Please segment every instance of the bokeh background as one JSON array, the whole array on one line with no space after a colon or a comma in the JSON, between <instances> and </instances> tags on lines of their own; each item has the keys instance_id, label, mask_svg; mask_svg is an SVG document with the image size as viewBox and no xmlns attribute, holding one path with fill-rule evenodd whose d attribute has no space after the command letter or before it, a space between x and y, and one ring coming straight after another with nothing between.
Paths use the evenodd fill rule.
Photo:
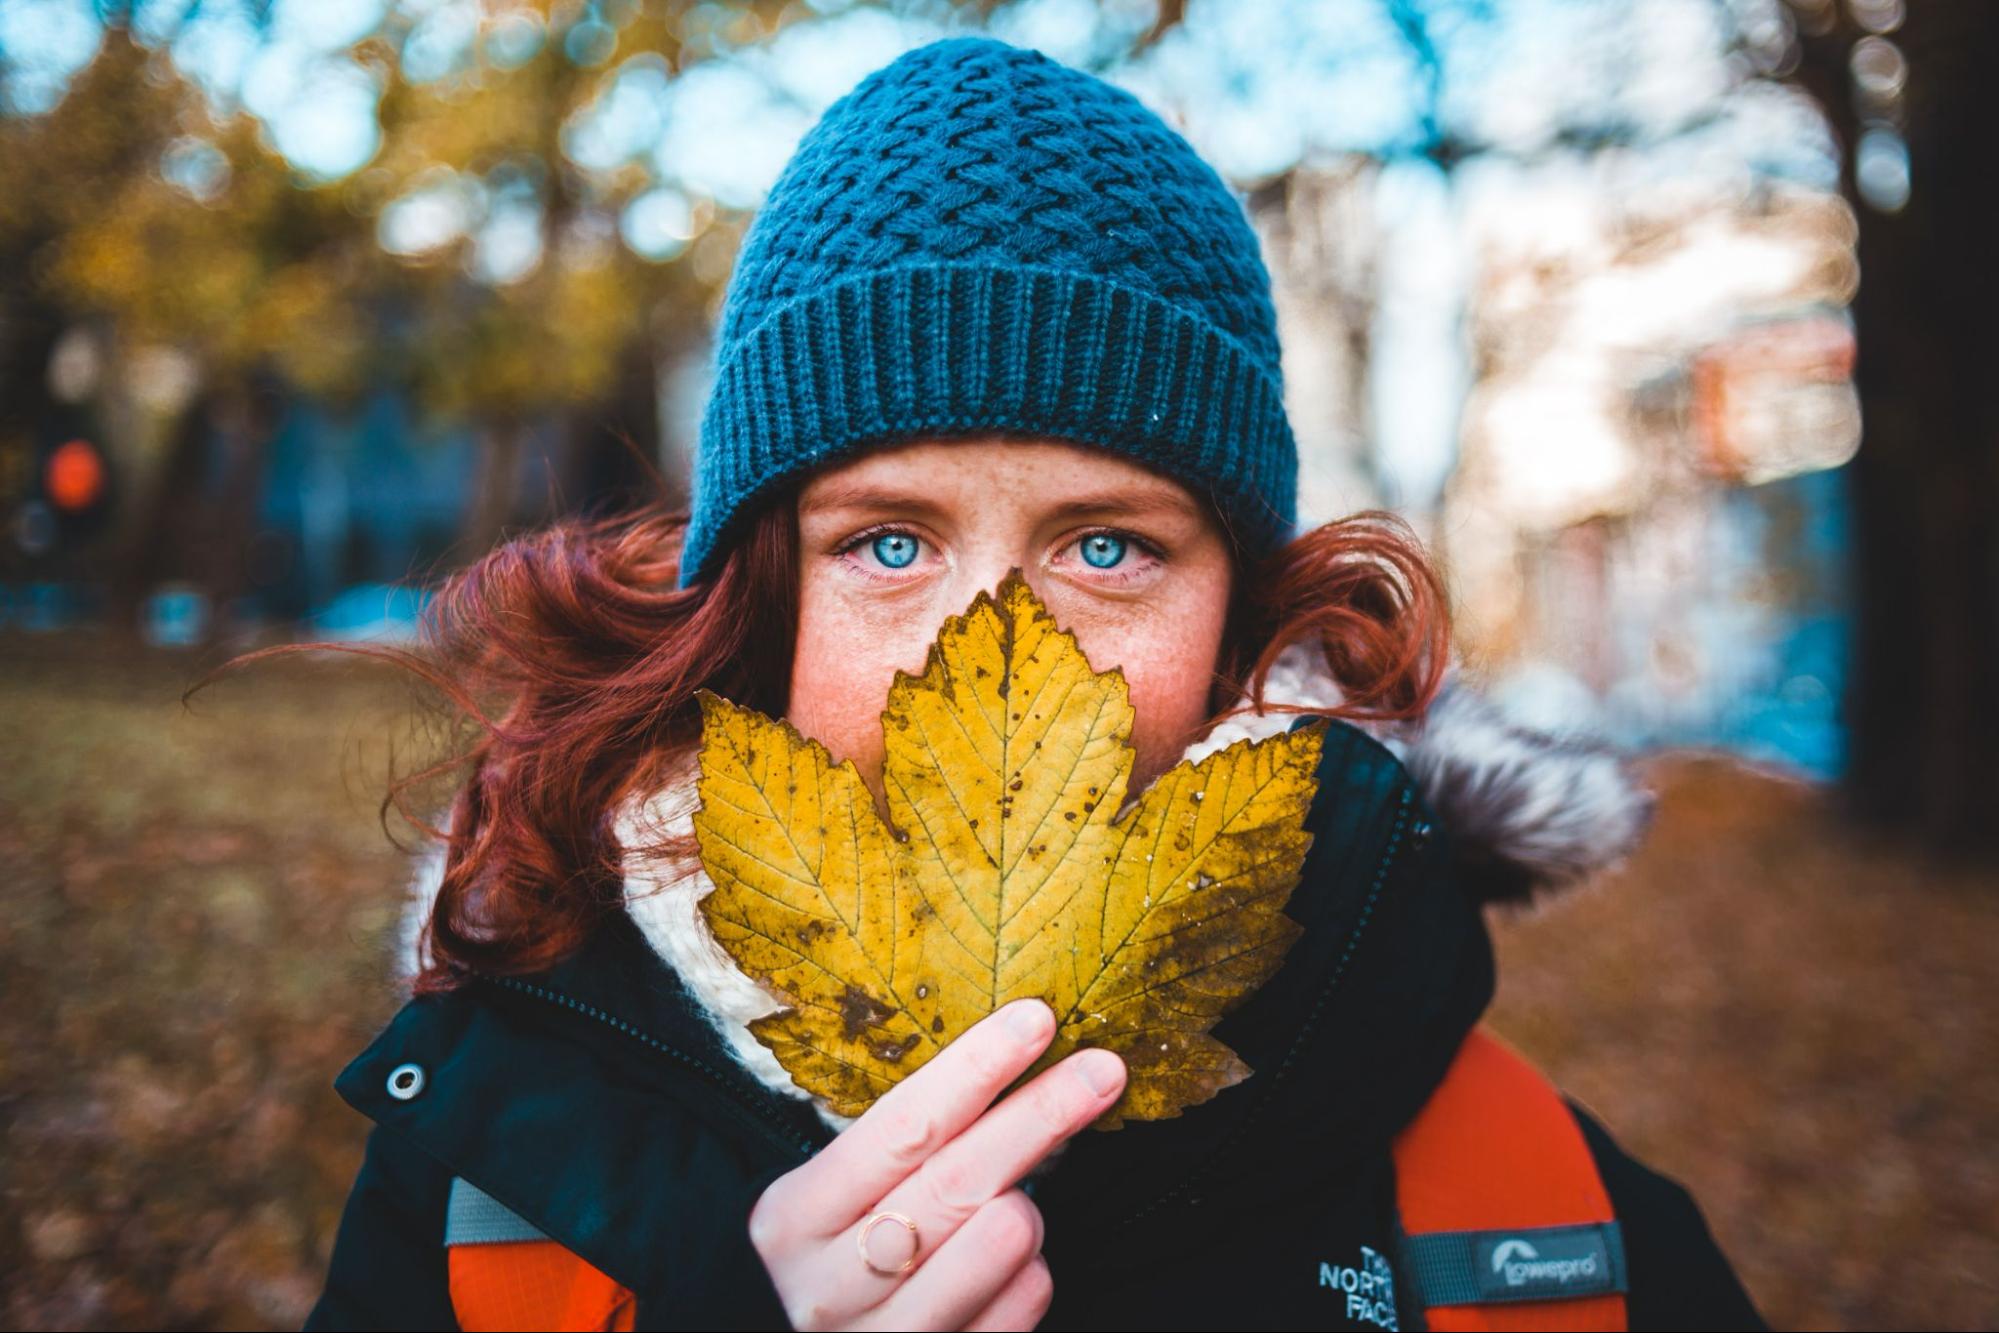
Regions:
<instances>
[{"instance_id":1,"label":"bokeh background","mask_svg":"<svg viewBox=\"0 0 1999 1333\"><path fill-rule=\"evenodd\" d=\"M1160 109L1242 193L1274 276L1309 515L1391 505L1415 521L1448 568L1465 659L1522 716L1637 747L1663 800L1654 837L1629 867L1563 902L1502 920L1499 1023L1648 1160L1689 1184L1770 1319L1811 1328L1999 1325L1999 809L1991 664L1999 620L1999 437L1990 76L1999 69L1999 7L1983 0L1028 0L1011 3L691 3L675 0L0 0L0 1323L26 1327L294 1326L313 1302L365 1128L328 1084L398 1003L391 961L410 865L376 814L388 778L439 743L423 699L389 671L335 658L267 662L181 701L186 685L235 651L290 639L404 639L432 582L528 524L681 485L707 379L708 336L744 225L803 130L864 74L937 35L982 29L1104 75Z\"/></svg>"}]
</instances>

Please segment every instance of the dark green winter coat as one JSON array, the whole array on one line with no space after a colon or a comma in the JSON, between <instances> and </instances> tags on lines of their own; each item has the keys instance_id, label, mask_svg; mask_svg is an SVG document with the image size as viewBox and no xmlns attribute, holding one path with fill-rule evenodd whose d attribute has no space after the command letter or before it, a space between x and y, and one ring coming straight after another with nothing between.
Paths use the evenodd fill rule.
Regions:
<instances>
[{"instance_id":1,"label":"dark green winter coat","mask_svg":"<svg viewBox=\"0 0 1999 1333\"><path fill-rule=\"evenodd\" d=\"M1045 1250L1057 1293L1043 1328L1354 1328L1346 1300L1322 1276L1382 1255L1396 1277L1391 1324L1420 1329L1423 1315L1399 1269L1391 1138L1421 1107L1493 994L1493 960L1479 897L1532 879L1536 870L1483 846L1475 874L1464 839L1441 828L1438 810L1477 776L1438 752L1397 745L1410 765L1352 726L1331 724L1309 826L1315 842L1287 912L1305 928L1277 975L1215 1030L1256 1073L1180 1118L1079 1136L1031 1190L1046 1219ZM578 954L542 976L474 980L453 993L415 998L338 1078L338 1091L375 1124L310 1328L453 1328L443 1236L450 1181L463 1178L636 1293L639 1328L784 1328L784 1314L746 1234L746 1216L762 1189L832 1137L808 1104L770 1092L734 1060L714 1025L626 915L612 918ZM1575 1110L1623 1228L1633 1329L1758 1328L1761 1322L1685 1191L1630 1159L1581 1109ZM422 1071L420 1093L391 1095L390 1073L407 1064Z\"/></svg>"}]
</instances>

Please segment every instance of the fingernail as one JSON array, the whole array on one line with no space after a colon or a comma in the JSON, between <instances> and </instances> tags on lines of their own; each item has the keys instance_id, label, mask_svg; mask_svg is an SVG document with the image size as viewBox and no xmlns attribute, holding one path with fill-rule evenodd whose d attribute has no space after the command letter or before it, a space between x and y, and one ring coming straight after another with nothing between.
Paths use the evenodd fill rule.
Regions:
<instances>
[{"instance_id":1,"label":"fingernail","mask_svg":"<svg viewBox=\"0 0 1999 1333\"><path fill-rule=\"evenodd\" d=\"M1123 1063L1114 1053L1099 1049L1089 1049L1079 1053L1073 1060L1075 1072L1096 1096L1105 1096L1119 1089L1124 1082L1125 1074Z\"/></svg>"},{"instance_id":2,"label":"fingernail","mask_svg":"<svg viewBox=\"0 0 1999 1333\"><path fill-rule=\"evenodd\" d=\"M1018 1002L1009 1008L1005 1019L1008 1030L1023 1043L1043 1043L1052 1027L1052 1012L1044 1002L1030 1000Z\"/></svg>"}]
</instances>

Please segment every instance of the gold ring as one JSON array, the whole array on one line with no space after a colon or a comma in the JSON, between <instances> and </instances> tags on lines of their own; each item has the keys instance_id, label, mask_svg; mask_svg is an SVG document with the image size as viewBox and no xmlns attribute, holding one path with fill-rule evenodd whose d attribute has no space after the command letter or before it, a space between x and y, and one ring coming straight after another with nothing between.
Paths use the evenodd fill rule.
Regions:
<instances>
[{"instance_id":1,"label":"gold ring","mask_svg":"<svg viewBox=\"0 0 1999 1333\"><path fill-rule=\"evenodd\" d=\"M884 1210L875 1213L865 1220L857 1235L857 1245L861 1258L870 1270L885 1276L893 1276L907 1271L915 1265L920 1242L917 1226L913 1220L897 1212ZM899 1224L907 1230L912 1244L910 1256L899 1266L894 1268L884 1268L876 1264L868 1252L867 1243L872 1230L881 1223L891 1221Z\"/></svg>"}]
</instances>

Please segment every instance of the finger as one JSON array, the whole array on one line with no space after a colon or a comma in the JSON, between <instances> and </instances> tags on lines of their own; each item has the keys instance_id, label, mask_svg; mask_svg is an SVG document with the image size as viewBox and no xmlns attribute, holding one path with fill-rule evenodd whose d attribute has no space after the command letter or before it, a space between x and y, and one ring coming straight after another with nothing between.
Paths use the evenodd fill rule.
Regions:
<instances>
[{"instance_id":1,"label":"finger","mask_svg":"<svg viewBox=\"0 0 1999 1333\"><path fill-rule=\"evenodd\" d=\"M1038 1254L1021 1268L985 1309L964 1324L967 1333L1023 1333L1034 1328L1047 1313L1053 1298L1052 1276L1044 1257Z\"/></svg>"},{"instance_id":2,"label":"finger","mask_svg":"<svg viewBox=\"0 0 1999 1333\"><path fill-rule=\"evenodd\" d=\"M991 1201L1005 1194L1054 1148L1093 1121L1116 1100L1126 1082L1123 1063L1114 1053L1096 1049L1077 1052L1046 1070L987 1112L869 1210L897 1212L916 1223L913 1253L904 1230L893 1221L879 1224L870 1232L868 1252L884 1267L892 1267L907 1256L917 1274L924 1272ZM882 1273L857 1260L864 1217L821 1251L815 1276L817 1289L838 1292L830 1307L857 1313L889 1300L898 1287L916 1279L908 1273Z\"/></svg>"},{"instance_id":3,"label":"finger","mask_svg":"<svg viewBox=\"0 0 1999 1333\"><path fill-rule=\"evenodd\" d=\"M1034 1062L1055 1034L1054 1014L1043 1001L1030 999L1009 1003L972 1026L909 1077L899 1083L808 1163L771 1184L770 1208L813 1236L834 1236L848 1229L933 1153L979 1117L997 1095Z\"/></svg>"},{"instance_id":4,"label":"finger","mask_svg":"<svg viewBox=\"0 0 1999 1333\"><path fill-rule=\"evenodd\" d=\"M1090 1049L1077 1052L1046 1070L1002 1101L932 1156L884 1198L878 1207L908 1216L918 1224L917 1263L948 1241L952 1233L986 1202L1014 1186L1057 1147L1092 1122L1117 1099L1126 1082L1123 1060L1108 1050Z\"/></svg>"},{"instance_id":5,"label":"finger","mask_svg":"<svg viewBox=\"0 0 1999 1333\"><path fill-rule=\"evenodd\" d=\"M1022 1191L1012 1190L985 1202L930 1259L869 1314L865 1322L895 1329L959 1329L991 1303L1038 1254L1044 1233L1041 1214Z\"/></svg>"}]
</instances>

